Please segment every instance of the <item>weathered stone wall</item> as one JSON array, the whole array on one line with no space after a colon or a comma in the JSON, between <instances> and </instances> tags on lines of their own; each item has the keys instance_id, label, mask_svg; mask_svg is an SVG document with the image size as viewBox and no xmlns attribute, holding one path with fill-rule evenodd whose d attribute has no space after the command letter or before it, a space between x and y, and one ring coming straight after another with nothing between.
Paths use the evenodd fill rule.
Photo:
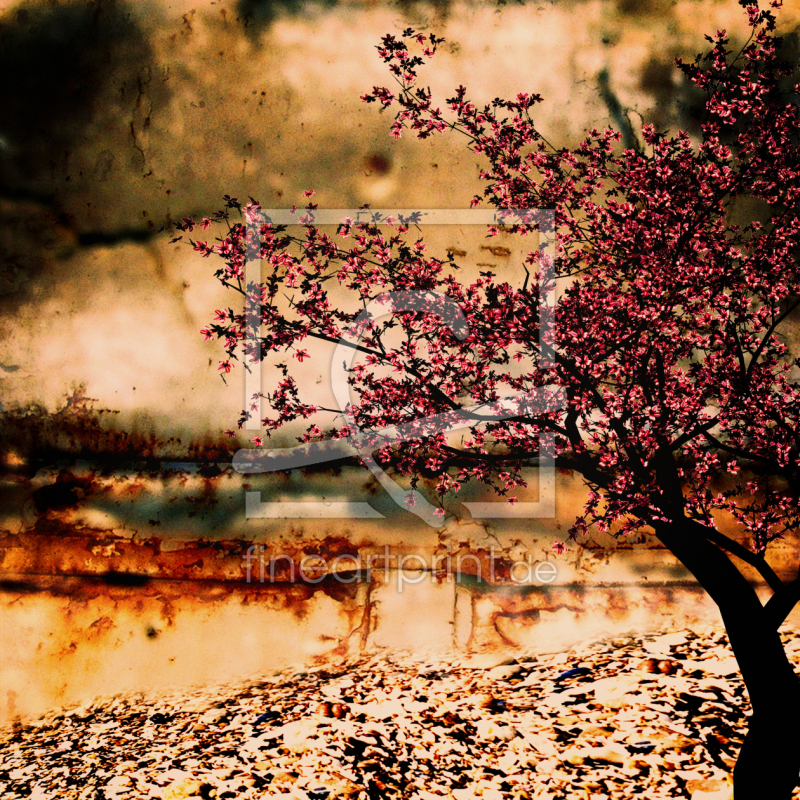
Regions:
<instances>
[{"instance_id":1,"label":"weathered stone wall","mask_svg":"<svg viewBox=\"0 0 800 800\"><path fill-rule=\"evenodd\" d=\"M598 536L560 557L551 552L584 496L579 480L559 474L555 520L472 520L460 505L437 531L397 508L365 470L344 464L285 475L241 476L225 465L247 437L224 439L243 404L242 374L219 380L220 348L198 334L217 309L233 302L213 278L214 266L158 230L168 221L217 209L226 193L278 208L302 203L302 190L315 188L320 207L466 208L478 188L478 160L456 136L391 140L388 119L357 97L390 79L374 48L382 35L412 26L448 40L423 77L442 101L461 83L477 103L527 90L544 96L536 118L549 141L572 145L589 125L624 124L616 99L636 129L640 121L697 131L698 100L670 63L677 54L691 57L703 48L702 34L725 26L737 42L745 28L736 2L401 2L147 2L4 3L0 12L0 65L8 79L0 90L0 442L4 473L0 485L0 622L5 640L0 683L11 694L3 714L32 711L57 700L162 681L215 680L306 657L348 652L362 646L559 647L590 632L714 618L714 610L674 559L645 536L624 546ZM323 497L369 502L384 516L373 519L247 519L244 496L249 490L274 503ZM454 249L466 271L490 268L515 280L519 271L517 254L488 251L476 230L445 228L425 231L432 250ZM329 351L319 350L302 367L302 385L324 399L330 374ZM247 580L245 553L284 555L273 581ZM796 58L800 9L788 6L780 15L789 54ZM290 573L312 555L339 573L306 580ZM548 561L557 568L552 583L515 581L524 568ZM789 541L772 557L788 575L795 550ZM292 444L296 429L274 436L275 447ZM442 566L446 557L465 557L453 571ZM463 499L490 500L475 487ZM275 375L265 369L265 390Z\"/></svg>"}]
</instances>

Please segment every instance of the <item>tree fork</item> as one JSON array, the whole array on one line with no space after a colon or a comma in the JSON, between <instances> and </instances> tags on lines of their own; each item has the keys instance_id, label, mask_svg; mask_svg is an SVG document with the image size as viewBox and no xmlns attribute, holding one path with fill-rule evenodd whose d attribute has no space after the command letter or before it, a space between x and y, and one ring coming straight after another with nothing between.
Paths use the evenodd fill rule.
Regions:
<instances>
[{"instance_id":1,"label":"tree fork","mask_svg":"<svg viewBox=\"0 0 800 800\"><path fill-rule=\"evenodd\" d=\"M659 539L695 577L717 604L751 701L753 712L748 721L748 730L734 770L734 800L790 800L800 773L800 731L797 724L800 717L800 682L787 657L777 628L770 624L770 616L759 600L755 590L721 549L706 539L703 525L688 519L675 522L655 522L654 528Z\"/></svg>"}]
</instances>

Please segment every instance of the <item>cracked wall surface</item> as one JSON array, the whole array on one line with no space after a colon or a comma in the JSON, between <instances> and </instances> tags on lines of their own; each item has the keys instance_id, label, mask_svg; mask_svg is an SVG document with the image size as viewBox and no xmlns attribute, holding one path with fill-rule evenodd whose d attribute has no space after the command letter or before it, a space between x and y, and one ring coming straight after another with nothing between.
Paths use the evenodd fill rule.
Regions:
<instances>
[{"instance_id":1,"label":"cracked wall surface","mask_svg":"<svg viewBox=\"0 0 800 800\"><path fill-rule=\"evenodd\" d=\"M374 48L382 35L411 26L447 39L423 79L443 101L461 83L477 103L526 91L543 95L536 119L547 139L574 146L588 126L612 124L635 146L642 122L698 132L700 100L671 64L676 55L691 57L703 47L702 33L726 27L735 42L743 19L738 3L727 1L389 2L378 0L143 2L0 2L0 103L0 545L0 622L4 635L0 685L14 693L13 708L25 713L87 693L110 693L148 683L217 680L304 658L323 658L365 647L559 647L592 631L648 626L666 620L716 619L714 610L675 560L646 535L624 544L598 534L562 557L551 551L585 497L580 479L559 473L555 520L474 520L457 502L438 531L398 508L366 470L347 461L285 474L243 476L230 469L232 454L248 440L223 437L243 406L242 374L218 379L219 346L198 333L231 299L213 277L214 266L161 229L173 219L216 211L224 194L257 197L265 207L288 208L313 187L320 207L466 208L479 187L477 158L455 137L392 140L387 117L357 99L374 86L391 82ZM480 230L442 226L424 231L431 253L453 251L467 278L482 268L521 281L521 242L509 239L487 248ZM247 519L244 498L247 490L275 503L324 497L368 502L383 516L375 519ZM316 350L297 372L316 397L329 398L331 348ZM787 58L797 59L800 10L787 6L780 17ZM553 583L520 584L513 577L544 562L557 567ZM261 582L256 561L248 583L245 556L251 546L258 557L277 558L271 579ZM771 557L778 572L787 575L794 561L794 542L786 540ZM273 436L273 446L293 445L296 427ZM315 558L336 574L298 573ZM458 500L493 500L472 486ZM267 367L263 387L271 390L276 371ZM535 477L521 499L537 499Z\"/></svg>"}]
</instances>

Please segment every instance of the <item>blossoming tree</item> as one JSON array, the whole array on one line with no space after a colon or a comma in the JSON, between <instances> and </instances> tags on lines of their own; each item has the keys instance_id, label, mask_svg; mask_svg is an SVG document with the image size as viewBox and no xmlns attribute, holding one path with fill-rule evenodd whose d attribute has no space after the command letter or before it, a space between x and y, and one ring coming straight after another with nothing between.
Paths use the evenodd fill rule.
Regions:
<instances>
[{"instance_id":1,"label":"blossoming tree","mask_svg":"<svg viewBox=\"0 0 800 800\"><path fill-rule=\"evenodd\" d=\"M619 132L591 129L576 149L554 147L537 130L531 111L542 98L528 93L477 108L460 86L443 113L417 81L417 70L443 40L406 30L401 38L385 36L379 49L399 88L376 87L361 99L398 110L391 131L396 139L407 129L421 138L450 130L466 135L467 146L485 158L483 202L500 209L555 209L555 264L536 249L527 258L525 284L516 287L487 272L470 287L458 283L452 258L428 257L421 239L408 243L404 224L344 223L338 230L342 243L308 223L304 239L290 236L283 227L261 222L256 243L249 241L259 207L226 197L226 208L200 223L184 218L180 230L224 224L218 244L189 240L198 252L223 259L216 277L244 297L245 311L221 310L204 335L224 339L227 355L219 369L228 373L239 353L246 364L288 351L299 362L311 355L305 340L338 341L358 315L333 308L324 284L333 278L366 303L388 292L427 291L457 302L469 327L461 340L433 309L397 310L386 322L366 325L348 380L357 399L347 411L362 432L495 400L501 393L559 386L567 398L563 409L528 408L504 419L470 425L470 438L457 448L440 432L382 446L377 457L418 482L422 473L436 475L439 500L475 478L503 493L523 484L519 466L536 456L541 431L555 435L558 465L580 473L590 490L586 506L567 534L576 541L594 525L621 538L646 527L685 565L718 605L754 709L734 773L735 800L790 798L800 770L800 686L777 632L800 597L800 575L780 578L768 561L769 544L794 532L800 524L800 387L785 333L800 297L800 146L797 93L786 81L796 72L780 63L774 13L743 1L751 35L742 50L733 52L725 31L716 31L709 54L678 66L707 96L700 137L642 127L643 148L621 149ZM276 414L261 421L267 432L326 410L301 401L296 380L283 362L283 379L274 392L262 395ZM548 331L543 328L546 266L563 286ZM760 217L737 225L731 212L737 197L758 200ZM244 281L248 247L255 247L268 277L259 284ZM737 565L741 561L757 572L773 593L765 605ZM312 424L301 441L347 437L352 427L333 427L327 434ZM386 346L387 331L399 325L406 339L399 347ZM278 293L284 286L294 290L288 312L278 309ZM247 325L254 316L269 332L263 337ZM241 413L240 429L258 408L256 401ZM511 357L522 369L511 375Z\"/></svg>"}]
</instances>

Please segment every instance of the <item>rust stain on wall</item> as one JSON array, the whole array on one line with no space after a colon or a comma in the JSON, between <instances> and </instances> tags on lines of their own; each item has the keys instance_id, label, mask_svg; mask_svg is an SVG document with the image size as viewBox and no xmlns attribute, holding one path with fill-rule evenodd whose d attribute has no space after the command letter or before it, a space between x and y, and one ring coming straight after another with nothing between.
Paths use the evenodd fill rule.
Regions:
<instances>
[{"instance_id":1,"label":"rust stain on wall","mask_svg":"<svg viewBox=\"0 0 800 800\"><path fill-rule=\"evenodd\" d=\"M361 60L401 14L412 24L430 12L425 3L367 4L357 9L364 21L344 51L318 23L304 32L320 59L306 59L279 36L304 24L287 3L240 2L228 11L159 5L150 22L131 4L20 3L0 13L1 62L21 78L0 90L8 119L0 135L0 376L23 399L0 406L0 612L8 646L0 671L7 717L85 694L125 690L160 680L180 682L220 679L293 660L339 658L406 624L410 642L457 639L468 649L539 645L566 630L577 637L594 625L641 625L679 607L688 619L708 613L700 592L645 534L634 548L590 539L559 563L564 586L511 586L517 557L547 558L550 530L527 521L523 530L471 520L455 522L451 537L419 534L404 516L369 528L336 523L243 521L243 492L259 488L272 499L298 492L297 474L238 477L229 466L236 446L218 432L212 410L223 403L211 350L192 352L191 374L177 372L175 353L138 369L158 375L149 396L139 397L143 379L112 348L98 370L121 375L101 392L85 374L70 372L77 328L63 323L56 376L35 361L43 348L40 321L59 314L96 327L104 321L85 308L103 298L102 312L135 310L135 321L108 334L119 348L147 333L139 318L161 294L172 298L163 315L178 321L157 340L158 357L173 334L199 337L200 319L213 314L212 276L158 245L153 234L164 220L205 209L222 194L266 191L265 203L289 204L314 181L330 208L359 205L376 193L388 204L449 207L461 175L474 174L473 157L446 143L412 152L375 147L376 135L386 136L385 120L363 113L355 83L386 77L378 59L366 70ZM563 98L545 124L569 114L565 137L582 125L583 112L605 115L590 79L570 87L569 72L578 61L586 75L606 61L614 90L628 82L639 93L645 121L696 123L697 96L661 73L689 33L650 53L638 26L623 27L620 20L654 10L660 30L681 31L681 23L662 0L639 5L626 1L592 19L581 2L543 13L532 5L512 12L540 38L538 48L515 51L529 80L553 82L551 96ZM434 2L432 19L452 43L448 62L501 95L512 74L494 58L479 63L468 35L483 11ZM554 42L562 69L548 67L538 51L564 23L577 26L580 53ZM395 558L417 554L431 564L417 571L402 605ZM302 489L345 477L346 465L333 463L301 469ZM172 426L190 392L214 397L179 435ZM789 541L771 557L780 576L794 577L794 545ZM362 474L350 483L376 504L386 500L378 482ZM481 254L448 234L442 246L460 260ZM261 580L259 560L248 579L245 557L250 548L275 568ZM346 51L341 87L338 69L323 79L313 70L340 57ZM502 26L485 26L493 47L506 44ZM300 569L315 561L335 565L334 575ZM482 246L493 258L511 259L509 247ZM625 565L627 585L614 585L608 576ZM271 132L261 155L253 144L267 127ZM335 9L322 3L333 24L341 24ZM260 32L275 27L267 48ZM148 418L150 405L159 405L159 419ZM117 398L134 396L127 412ZM718 13L719 3L697 3ZM204 132L220 131L213 144ZM109 294L95 294L105 280ZM91 343L104 337L92 328Z\"/></svg>"},{"instance_id":2,"label":"rust stain on wall","mask_svg":"<svg viewBox=\"0 0 800 800\"><path fill-rule=\"evenodd\" d=\"M187 443L172 437L162 438L153 433L138 430L135 424L123 430L115 429L114 418L120 411L107 408L95 408L97 400L87 396L87 386L79 385L66 395L61 406L50 412L36 402L0 411L0 448L5 455L7 466L10 456L19 472L28 472L42 465L66 458L87 458L117 466L126 459L156 466L156 461L173 459L199 463L209 478L214 477L214 462L230 462L235 450L222 436L198 435Z\"/></svg>"}]
</instances>

